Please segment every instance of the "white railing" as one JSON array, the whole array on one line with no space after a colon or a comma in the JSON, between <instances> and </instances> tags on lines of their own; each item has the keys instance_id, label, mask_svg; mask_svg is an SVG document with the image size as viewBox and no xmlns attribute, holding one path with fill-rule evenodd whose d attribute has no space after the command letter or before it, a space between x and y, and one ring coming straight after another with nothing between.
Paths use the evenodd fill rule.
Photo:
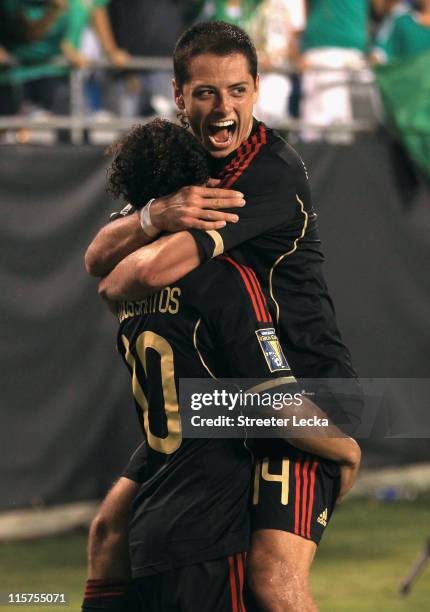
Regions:
<instances>
[{"instance_id":1,"label":"white railing","mask_svg":"<svg viewBox=\"0 0 430 612\"><path fill-rule=\"evenodd\" d=\"M56 59L53 63L69 67L70 109L70 115L49 115L42 118L28 116L24 115L0 116L0 130L18 130L22 128L37 132L43 130L69 130L71 135L71 143L78 145L84 143L86 130L93 128L100 132L121 132L128 129L134 124L147 122L153 118L139 116L127 118L115 116L95 125L93 120L87 115L84 91L84 83L89 74L100 69L115 71L172 71L172 59L164 57L132 57L127 64L119 68L114 66L103 60L91 62L86 69L71 68L63 58ZM299 120L287 117L277 122L271 121L271 126L277 129L293 132L299 132L303 130L315 130L323 135L347 129L351 133L370 132L375 130L379 122L376 111L370 113L370 117L362 118L355 118L346 126L329 125L325 126L309 124ZM373 106L371 99L374 94L374 82L369 77L369 71L366 71L366 80L361 78L364 71L359 69L350 69L344 83L350 85L353 92L355 87L362 94L367 91L369 106ZM291 66L286 66L282 69L272 70L283 74L291 74L295 69ZM313 67L312 70L336 72L336 69L318 68ZM338 87L340 83L337 79L332 85ZM330 87L330 83L325 83L324 88Z\"/></svg>"}]
</instances>

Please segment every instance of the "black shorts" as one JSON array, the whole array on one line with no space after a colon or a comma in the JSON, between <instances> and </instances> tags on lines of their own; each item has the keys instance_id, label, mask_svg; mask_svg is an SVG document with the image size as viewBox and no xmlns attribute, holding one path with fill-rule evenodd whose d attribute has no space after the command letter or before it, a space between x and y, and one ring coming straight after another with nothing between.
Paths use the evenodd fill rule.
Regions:
<instances>
[{"instance_id":1,"label":"black shorts","mask_svg":"<svg viewBox=\"0 0 430 612\"><path fill-rule=\"evenodd\" d=\"M134 579L142 602L142 612L245 612L245 607L243 599L243 592L245 573L245 561L246 553L238 553L225 558L207 561L158 574Z\"/></svg>"},{"instance_id":2,"label":"black shorts","mask_svg":"<svg viewBox=\"0 0 430 612\"><path fill-rule=\"evenodd\" d=\"M251 507L252 529L276 529L297 534L318 544L330 519L339 493L340 481L338 464L313 455L307 455L283 441L270 439L271 440L254 440L251 445L256 458ZM141 445L133 455L122 475L139 482L143 480L146 463L144 445Z\"/></svg>"},{"instance_id":3,"label":"black shorts","mask_svg":"<svg viewBox=\"0 0 430 612\"><path fill-rule=\"evenodd\" d=\"M256 455L252 502L252 530L265 529L276 529L296 534L318 544L331 517L339 491L340 483L338 463L323 460L319 457L301 452L284 442L276 440L257 440L253 448Z\"/></svg>"}]
</instances>

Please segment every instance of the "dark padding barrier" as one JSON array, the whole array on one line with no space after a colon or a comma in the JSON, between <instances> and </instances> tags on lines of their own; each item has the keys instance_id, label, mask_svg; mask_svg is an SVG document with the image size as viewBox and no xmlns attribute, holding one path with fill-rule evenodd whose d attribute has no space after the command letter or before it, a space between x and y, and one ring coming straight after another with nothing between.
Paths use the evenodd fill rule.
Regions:
<instances>
[{"instance_id":1,"label":"dark padding barrier","mask_svg":"<svg viewBox=\"0 0 430 612\"><path fill-rule=\"evenodd\" d=\"M0 435L0 509L98 498L102 496L141 437L131 400L128 375L115 352L116 321L103 307L96 293L96 282L87 276L82 265L85 247L115 206L105 193L106 161L100 149L88 147L20 147L0 148L0 192L2 219L0 226L2 297L0 303L2 393ZM359 141L354 146L296 145L308 166L326 257L326 275L336 306L340 326L361 377L429 377L430 349L430 193L393 154L391 145L380 139ZM429 440L401 440L367 444L366 463L380 465L430 459Z\"/></svg>"}]
</instances>

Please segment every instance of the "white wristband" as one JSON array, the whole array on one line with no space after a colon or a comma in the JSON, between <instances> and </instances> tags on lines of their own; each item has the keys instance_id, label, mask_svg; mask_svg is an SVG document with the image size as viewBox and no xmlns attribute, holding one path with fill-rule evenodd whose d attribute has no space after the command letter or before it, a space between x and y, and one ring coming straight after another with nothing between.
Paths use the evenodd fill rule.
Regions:
<instances>
[{"instance_id":1,"label":"white wristband","mask_svg":"<svg viewBox=\"0 0 430 612\"><path fill-rule=\"evenodd\" d=\"M161 231L153 225L151 221L150 208L155 199L156 198L151 198L148 202L141 210L140 215L140 223L143 230L148 237L152 238L157 236Z\"/></svg>"}]
</instances>

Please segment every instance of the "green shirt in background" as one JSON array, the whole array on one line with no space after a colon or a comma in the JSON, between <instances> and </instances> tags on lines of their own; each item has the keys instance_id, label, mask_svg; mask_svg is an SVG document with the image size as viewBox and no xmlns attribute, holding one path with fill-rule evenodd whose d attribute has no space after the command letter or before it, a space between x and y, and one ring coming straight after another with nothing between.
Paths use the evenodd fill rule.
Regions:
<instances>
[{"instance_id":1,"label":"green shirt in background","mask_svg":"<svg viewBox=\"0 0 430 612\"><path fill-rule=\"evenodd\" d=\"M419 53L412 57L375 67L376 81L380 89L386 112L396 128L398 135L410 156L421 169L430 177L430 72L428 68L430 64L430 49Z\"/></svg>"},{"instance_id":2,"label":"green shirt in background","mask_svg":"<svg viewBox=\"0 0 430 612\"><path fill-rule=\"evenodd\" d=\"M9 82L17 83L42 78L48 76L56 76L64 73L64 69L57 66L50 66L45 63L61 53L61 43L67 31L68 19L66 12L60 14L41 40L15 45L9 50L15 61L21 64L4 70L0 76L0 83ZM46 14L46 8L42 5L35 5L26 0L5 0L4 11L13 18L21 13L29 22L39 20Z\"/></svg>"},{"instance_id":3,"label":"green shirt in background","mask_svg":"<svg viewBox=\"0 0 430 612\"><path fill-rule=\"evenodd\" d=\"M75 48L79 50L83 32L91 17L92 11L99 6L105 6L109 0L69 0L69 6L64 12L60 13L42 39L29 43L17 45L8 50L20 65L3 70L0 74L0 83L20 83L55 76L64 76L68 74L68 67L52 65L49 62L62 55L61 45L63 41L67 41ZM46 9L43 5L35 5L27 0L4 0L6 9L10 15L15 15L21 12L30 21L38 20L44 16Z\"/></svg>"},{"instance_id":4,"label":"green shirt in background","mask_svg":"<svg viewBox=\"0 0 430 612\"><path fill-rule=\"evenodd\" d=\"M370 10L370 0L310 0L310 7L306 29L302 38L302 47L304 51L317 48L348 48L366 51L368 42L368 22Z\"/></svg>"},{"instance_id":5,"label":"green shirt in background","mask_svg":"<svg viewBox=\"0 0 430 612\"><path fill-rule=\"evenodd\" d=\"M376 39L376 49L382 52L385 58L388 62L410 58L430 49L430 27L420 24L415 13L407 13L397 17L393 22L391 27L384 37L382 36Z\"/></svg>"},{"instance_id":6,"label":"green shirt in background","mask_svg":"<svg viewBox=\"0 0 430 612\"><path fill-rule=\"evenodd\" d=\"M83 33L91 18L92 13L96 8L106 6L109 2L109 0L69 0L69 17L68 30L66 35L66 39L75 49L79 50Z\"/></svg>"},{"instance_id":7,"label":"green shirt in background","mask_svg":"<svg viewBox=\"0 0 430 612\"><path fill-rule=\"evenodd\" d=\"M248 23L253 16L256 9L262 0L241 0L238 6L230 4L227 0L207 0L204 3L202 12L200 16L200 20L215 20L222 21L236 25L246 30Z\"/></svg>"}]
</instances>

